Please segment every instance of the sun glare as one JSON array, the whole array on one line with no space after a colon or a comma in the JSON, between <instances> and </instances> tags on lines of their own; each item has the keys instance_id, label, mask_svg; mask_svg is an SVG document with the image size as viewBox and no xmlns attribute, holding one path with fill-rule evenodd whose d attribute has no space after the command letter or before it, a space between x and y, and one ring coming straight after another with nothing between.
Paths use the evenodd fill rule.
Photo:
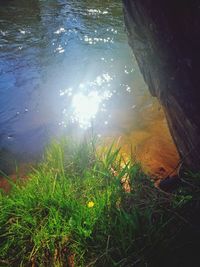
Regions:
<instances>
[{"instance_id":1,"label":"sun glare","mask_svg":"<svg viewBox=\"0 0 200 267\"><path fill-rule=\"evenodd\" d=\"M72 107L74 111L73 114L73 120L78 122L80 126L80 127L85 128L91 127L91 122L97 113L99 109L99 106L102 100L102 98L98 93L97 91L93 91L88 94L89 95L85 95L82 93L75 94L72 100Z\"/></svg>"}]
</instances>

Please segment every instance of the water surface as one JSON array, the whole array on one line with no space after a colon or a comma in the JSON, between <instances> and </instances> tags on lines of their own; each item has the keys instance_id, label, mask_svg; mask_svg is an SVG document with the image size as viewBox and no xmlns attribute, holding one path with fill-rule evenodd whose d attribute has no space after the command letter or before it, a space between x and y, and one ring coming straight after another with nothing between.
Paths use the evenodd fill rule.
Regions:
<instances>
[{"instance_id":1,"label":"water surface","mask_svg":"<svg viewBox=\"0 0 200 267\"><path fill-rule=\"evenodd\" d=\"M46 144L54 137L58 137L62 135L86 135L91 129L100 137L109 142L114 138L120 138L119 142L123 147L123 153L137 155L138 159L142 160L147 169L155 173L166 173L174 168L177 160L177 155L166 125L162 110L157 102L149 94L128 44L124 26L121 1L117 0L110 1L86 0L73 1L55 0L0 0L0 91L1 95L0 104L0 145L3 150L11 151L24 159L30 160L42 152Z\"/></svg>"}]
</instances>

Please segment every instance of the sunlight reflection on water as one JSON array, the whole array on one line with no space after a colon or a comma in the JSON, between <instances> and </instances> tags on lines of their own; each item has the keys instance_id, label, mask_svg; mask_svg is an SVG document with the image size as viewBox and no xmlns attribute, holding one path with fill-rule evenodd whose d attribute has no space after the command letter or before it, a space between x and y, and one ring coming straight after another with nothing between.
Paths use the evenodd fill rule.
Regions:
<instances>
[{"instance_id":1,"label":"sunlight reflection on water","mask_svg":"<svg viewBox=\"0 0 200 267\"><path fill-rule=\"evenodd\" d=\"M93 81L84 83L80 83L77 90L75 90L71 87L64 90L60 90L59 94L61 97L65 97L70 98L71 104L71 115L68 110L64 107L63 112L67 120L70 115L71 119L71 123L78 123L81 128L86 129L90 128L92 126L92 122L95 118L98 112L104 112L106 111L104 102L112 97L113 93L116 93L116 89L112 91L104 88L110 88L111 86L110 82L114 79L107 73L103 73L103 74L96 77ZM67 126L63 120L59 125ZM78 91L76 94L74 91Z\"/></svg>"},{"instance_id":2,"label":"sunlight reflection on water","mask_svg":"<svg viewBox=\"0 0 200 267\"><path fill-rule=\"evenodd\" d=\"M92 119L94 119L99 109L99 106L102 100L102 98L98 93L97 91L93 91L88 94L89 95L84 95L81 93L79 93L73 96L72 103L73 110L72 121L77 121L79 124L81 128L86 128L91 127L91 123Z\"/></svg>"},{"instance_id":3,"label":"sunlight reflection on water","mask_svg":"<svg viewBox=\"0 0 200 267\"><path fill-rule=\"evenodd\" d=\"M81 1L65 0L37 1L11 0L13 1L4 1L0 10L0 72L1 76L0 83L1 102L0 109L0 146L22 154L26 159L42 151L51 138L78 132L85 134L93 126L96 133L104 137L108 137L112 140L121 136L122 144L125 148L131 145L139 147L140 152L143 153L145 144L150 144L149 138L156 135L162 139L169 136L162 111L159 106L150 96L128 44L123 22L122 5L121 1L115 0L111 1L87 0ZM160 133L155 126L157 122L160 126ZM167 141L167 146L172 147L171 141ZM155 147L155 143L151 142L151 146Z\"/></svg>"}]
</instances>

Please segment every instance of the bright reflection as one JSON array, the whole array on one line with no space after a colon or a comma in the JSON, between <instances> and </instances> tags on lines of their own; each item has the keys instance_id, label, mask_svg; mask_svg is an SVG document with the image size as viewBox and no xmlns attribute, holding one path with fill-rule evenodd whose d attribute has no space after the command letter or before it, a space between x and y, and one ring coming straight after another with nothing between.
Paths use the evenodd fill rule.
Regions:
<instances>
[{"instance_id":1,"label":"bright reflection","mask_svg":"<svg viewBox=\"0 0 200 267\"><path fill-rule=\"evenodd\" d=\"M114 77L110 76L109 73L103 73L100 75L96 76L94 80L91 81L81 82L76 89L72 87L62 89L59 92L60 97L64 97L67 101L71 103L71 109L64 108L62 111L64 118L62 122L61 121L59 125L66 127L68 121L72 122L76 122L82 128L86 129L91 127L92 121L96 116L97 112L105 112L107 111L105 102L109 100L117 90L112 90L113 85L112 84ZM76 94L73 93L76 92Z\"/></svg>"},{"instance_id":2,"label":"bright reflection","mask_svg":"<svg viewBox=\"0 0 200 267\"><path fill-rule=\"evenodd\" d=\"M85 95L82 93L75 94L72 100L72 106L74 110L73 117L73 121L77 121L79 123L80 127L85 128L91 127L91 122L97 113L99 109L99 106L102 100L102 98L98 93L97 91L93 91L88 94L89 95Z\"/></svg>"}]
</instances>

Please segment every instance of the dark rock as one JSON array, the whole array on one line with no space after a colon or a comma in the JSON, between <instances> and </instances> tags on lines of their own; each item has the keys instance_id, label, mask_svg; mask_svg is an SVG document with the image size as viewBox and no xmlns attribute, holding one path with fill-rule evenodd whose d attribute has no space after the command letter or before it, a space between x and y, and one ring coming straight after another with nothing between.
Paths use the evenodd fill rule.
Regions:
<instances>
[{"instance_id":1,"label":"dark rock","mask_svg":"<svg viewBox=\"0 0 200 267\"><path fill-rule=\"evenodd\" d=\"M171 0L167 1L153 0L123 0L124 6L125 23L127 28L129 43L134 53L142 73L152 95L158 98L163 107L171 133L180 155L184 162L185 166L198 171L200 164L200 67L200 0Z\"/></svg>"}]
</instances>

